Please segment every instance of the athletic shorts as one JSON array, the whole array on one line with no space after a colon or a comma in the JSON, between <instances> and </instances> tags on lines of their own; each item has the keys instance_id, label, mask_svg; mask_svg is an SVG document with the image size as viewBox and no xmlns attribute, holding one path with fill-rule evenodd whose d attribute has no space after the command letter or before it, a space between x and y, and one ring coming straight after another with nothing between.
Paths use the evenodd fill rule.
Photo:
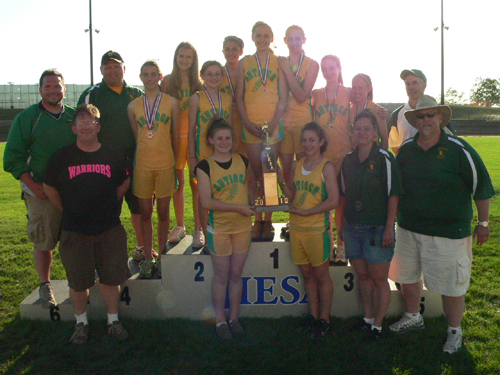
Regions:
<instances>
[{"instance_id":1,"label":"athletic shorts","mask_svg":"<svg viewBox=\"0 0 500 375\"><path fill-rule=\"evenodd\" d=\"M243 124L242 129L242 138L243 142L252 144L256 144L265 142L265 138L261 138L254 135L249 132ZM272 135L269 136L269 144L271 145L275 144L279 142L283 139L283 122L280 120L274 131Z\"/></svg>"},{"instance_id":2,"label":"athletic shorts","mask_svg":"<svg viewBox=\"0 0 500 375\"><path fill-rule=\"evenodd\" d=\"M284 136L280 146L280 153L297 154L303 152L301 141L301 138L303 126L301 127L284 127Z\"/></svg>"},{"instance_id":3,"label":"athletic shorts","mask_svg":"<svg viewBox=\"0 0 500 375\"><path fill-rule=\"evenodd\" d=\"M217 256L229 256L235 253L244 253L248 251L251 244L251 231L233 234L217 234L212 231L207 231L207 244L211 253Z\"/></svg>"},{"instance_id":4,"label":"athletic shorts","mask_svg":"<svg viewBox=\"0 0 500 375\"><path fill-rule=\"evenodd\" d=\"M427 289L437 294L454 297L462 296L467 292L470 281L472 260L472 236L460 239L453 239L419 234L398 227L396 233L396 244L394 257L391 263L389 278L402 284L411 284L421 281L423 276L424 283Z\"/></svg>"},{"instance_id":5,"label":"athletic shorts","mask_svg":"<svg viewBox=\"0 0 500 375\"><path fill-rule=\"evenodd\" d=\"M61 220L62 212L47 199L40 199L34 196L24 193L24 199L27 210L27 216L28 220L27 227L27 234L30 241L33 242L35 248L42 251L51 251L55 248L60 236Z\"/></svg>"},{"instance_id":6,"label":"athletic shorts","mask_svg":"<svg viewBox=\"0 0 500 375\"><path fill-rule=\"evenodd\" d=\"M178 170L184 170L187 162L188 162L189 158L188 137L186 136L182 136L180 137L179 138L179 145L178 156L177 156L175 168Z\"/></svg>"},{"instance_id":7,"label":"athletic shorts","mask_svg":"<svg viewBox=\"0 0 500 375\"><path fill-rule=\"evenodd\" d=\"M330 231L326 230L322 232L313 232L315 233L301 232L290 230L290 244L292 260L295 264L300 265L310 264L314 267L320 266L329 259L331 251L331 244Z\"/></svg>"},{"instance_id":8,"label":"athletic shorts","mask_svg":"<svg viewBox=\"0 0 500 375\"><path fill-rule=\"evenodd\" d=\"M174 167L164 170L143 170L136 168L134 170L134 175L133 184L134 194L139 198L148 199L156 195L157 198L163 198L171 196L175 191L176 185L175 168Z\"/></svg>"},{"instance_id":9,"label":"athletic shorts","mask_svg":"<svg viewBox=\"0 0 500 375\"><path fill-rule=\"evenodd\" d=\"M391 262L394 254L394 244L389 247L383 247L383 234L385 229L385 225L374 225L354 224L345 222L343 230L343 237L345 245L345 255L349 260L364 259L367 263L376 264L381 264Z\"/></svg>"},{"instance_id":10,"label":"athletic shorts","mask_svg":"<svg viewBox=\"0 0 500 375\"><path fill-rule=\"evenodd\" d=\"M125 282L131 275L128 265L127 240L126 232L122 225L118 225L98 235L86 235L75 232L63 231L61 237L59 248L62 262L66 272L69 287L73 289L77 292L84 291L94 285L95 281L95 270L97 270L100 282L102 284L110 286L118 286Z\"/></svg>"}]
</instances>

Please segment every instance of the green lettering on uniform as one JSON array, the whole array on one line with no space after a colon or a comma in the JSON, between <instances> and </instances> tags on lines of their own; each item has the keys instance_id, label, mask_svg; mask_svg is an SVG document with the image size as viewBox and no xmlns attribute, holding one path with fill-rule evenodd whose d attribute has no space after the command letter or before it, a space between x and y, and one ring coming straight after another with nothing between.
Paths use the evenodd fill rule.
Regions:
<instances>
[{"instance_id":1,"label":"green lettering on uniform","mask_svg":"<svg viewBox=\"0 0 500 375\"><path fill-rule=\"evenodd\" d=\"M314 196L319 192L320 188L316 186L312 192L312 193Z\"/></svg>"},{"instance_id":2,"label":"green lettering on uniform","mask_svg":"<svg viewBox=\"0 0 500 375\"><path fill-rule=\"evenodd\" d=\"M229 179L231 184L234 184L233 176L231 175L229 175Z\"/></svg>"},{"instance_id":3,"label":"green lettering on uniform","mask_svg":"<svg viewBox=\"0 0 500 375\"><path fill-rule=\"evenodd\" d=\"M272 83L278 76L278 75L269 70L268 73L268 78Z\"/></svg>"}]
</instances>

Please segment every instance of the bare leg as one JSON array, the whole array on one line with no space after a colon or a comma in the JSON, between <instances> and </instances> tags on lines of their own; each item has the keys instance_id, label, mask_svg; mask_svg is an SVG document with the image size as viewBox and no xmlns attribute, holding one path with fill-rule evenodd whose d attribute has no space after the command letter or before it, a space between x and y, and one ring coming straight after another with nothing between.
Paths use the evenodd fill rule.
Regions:
<instances>
[{"instance_id":1,"label":"bare leg","mask_svg":"<svg viewBox=\"0 0 500 375\"><path fill-rule=\"evenodd\" d=\"M464 312L465 300L464 296L454 297L446 296L442 295L442 300L444 313L447 318L448 324L451 327L460 327L462 318Z\"/></svg>"},{"instance_id":2,"label":"bare leg","mask_svg":"<svg viewBox=\"0 0 500 375\"><path fill-rule=\"evenodd\" d=\"M112 286L101 284L102 293L103 299L107 309L107 314L117 314L118 310L120 290L120 286Z\"/></svg>"},{"instance_id":3,"label":"bare leg","mask_svg":"<svg viewBox=\"0 0 500 375\"><path fill-rule=\"evenodd\" d=\"M140 223L144 244L144 254L146 259L153 259L152 247L153 245L153 231L152 222L153 202L152 198L143 199L145 198L138 198L140 207Z\"/></svg>"},{"instance_id":4,"label":"bare leg","mask_svg":"<svg viewBox=\"0 0 500 375\"><path fill-rule=\"evenodd\" d=\"M313 275L313 268L311 264L306 264L304 265L299 265L301 272L305 282L305 289L310 309L310 313L315 319L319 318L319 299L318 286L315 278Z\"/></svg>"},{"instance_id":5,"label":"bare leg","mask_svg":"<svg viewBox=\"0 0 500 375\"><path fill-rule=\"evenodd\" d=\"M229 320L236 320L238 317L242 294L242 273L245 262L248 256L248 251L242 253L233 253L230 257L229 287L229 297L230 313Z\"/></svg>"},{"instance_id":6,"label":"bare leg","mask_svg":"<svg viewBox=\"0 0 500 375\"><path fill-rule=\"evenodd\" d=\"M74 289L70 288L69 292L71 301L75 314L76 315L80 315L86 312L87 310L87 305L88 301L89 291L88 289L83 291L77 292Z\"/></svg>"},{"instance_id":7,"label":"bare leg","mask_svg":"<svg viewBox=\"0 0 500 375\"><path fill-rule=\"evenodd\" d=\"M319 314L319 318L323 319L328 322L330 321L330 314L333 297L333 284L330 277L329 272L329 263L328 261L316 267L313 267L313 274L316 281L319 297L320 307Z\"/></svg>"},{"instance_id":8,"label":"bare leg","mask_svg":"<svg viewBox=\"0 0 500 375\"><path fill-rule=\"evenodd\" d=\"M168 240L168 236L170 225L169 216L170 202L171 196L161 198L157 198L157 203L158 227L157 232L158 230L158 254L161 254L166 245Z\"/></svg>"},{"instance_id":9,"label":"bare leg","mask_svg":"<svg viewBox=\"0 0 500 375\"><path fill-rule=\"evenodd\" d=\"M373 324L377 327L381 327L383 319L389 306L391 299L391 293L388 281L388 275L390 263L376 264L368 264L368 268L369 274L374 286L373 304L375 315L375 319Z\"/></svg>"},{"instance_id":10,"label":"bare leg","mask_svg":"<svg viewBox=\"0 0 500 375\"><path fill-rule=\"evenodd\" d=\"M132 226L136 235L136 238L137 246L144 246L143 238L141 228L140 219L140 215L138 214L131 214L131 220Z\"/></svg>"},{"instance_id":11,"label":"bare leg","mask_svg":"<svg viewBox=\"0 0 500 375\"><path fill-rule=\"evenodd\" d=\"M290 153L280 153L279 158L280 158L281 168L283 172L283 177L286 185L291 185L293 177L291 172L293 160L294 160L294 154Z\"/></svg>"},{"instance_id":12,"label":"bare leg","mask_svg":"<svg viewBox=\"0 0 500 375\"><path fill-rule=\"evenodd\" d=\"M193 209L194 219L195 229L202 229L202 226L199 215L199 204L198 189L197 182L192 178L190 178L190 184L192 192L193 198Z\"/></svg>"},{"instance_id":13,"label":"bare leg","mask_svg":"<svg viewBox=\"0 0 500 375\"><path fill-rule=\"evenodd\" d=\"M39 277L41 283L45 283L50 281L50 273L52 258L52 251L43 251L35 247L33 250L34 260L35 267Z\"/></svg>"},{"instance_id":14,"label":"bare leg","mask_svg":"<svg viewBox=\"0 0 500 375\"><path fill-rule=\"evenodd\" d=\"M178 183L177 189L173 195L173 202L175 214L176 221L176 225L179 226L184 227L184 189L185 181L184 170L177 169L176 172Z\"/></svg>"},{"instance_id":15,"label":"bare leg","mask_svg":"<svg viewBox=\"0 0 500 375\"><path fill-rule=\"evenodd\" d=\"M420 304L423 287L423 283L422 281L410 284L402 284L403 300L404 298L406 312L411 313L418 313L420 310Z\"/></svg>"},{"instance_id":16,"label":"bare leg","mask_svg":"<svg viewBox=\"0 0 500 375\"><path fill-rule=\"evenodd\" d=\"M359 258L350 261L354 268L358 276L360 284L360 289L361 297L363 305L364 313L364 317L369 319L374 318L375 312L373 297L374 291L374 284L371 278L370 278L368 266L364 259Z\"/></svg>"},{"instance_id":17,"label":"bare leg","mask_svg":"<svg viewBox=\"0 0 500 375\"><path fill-rule=\"evenodd\" d=\"M214 306L216 323L226 322L225 313L225 301L230 268L230 256L217 256L211 253L211 257L214 270L214 276L212 282L212 301Z\"/></svg>"}]
</instances>

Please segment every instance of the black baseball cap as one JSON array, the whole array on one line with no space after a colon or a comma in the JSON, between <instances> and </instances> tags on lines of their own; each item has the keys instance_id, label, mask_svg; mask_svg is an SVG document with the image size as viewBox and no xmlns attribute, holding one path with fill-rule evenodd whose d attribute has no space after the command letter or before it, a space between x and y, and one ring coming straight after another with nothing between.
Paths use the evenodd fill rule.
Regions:
<instances>
[{"instance_id":1,"label":"black baseball cap","mask_svg":"<svg viewBox=\"0 0 500 375\"><path fill-rule=\"evenodd\" d=\"M111 59L121 63L125 63L124 62L121 56L118 52L112 51L110 50L103 55L101 61L101 66L104 65L107 61Z\"/></svg>"}]
</instances>

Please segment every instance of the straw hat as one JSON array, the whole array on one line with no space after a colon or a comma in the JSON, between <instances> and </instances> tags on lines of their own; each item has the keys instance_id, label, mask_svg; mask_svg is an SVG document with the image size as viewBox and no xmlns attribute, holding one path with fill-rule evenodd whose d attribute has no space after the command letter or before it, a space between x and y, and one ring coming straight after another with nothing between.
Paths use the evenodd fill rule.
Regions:
<instances>
[{"instance_id":1,"label":"straw hat","mask_svg":"<svg viewBox=\"0 0 500 375\"><path fill-rule=\"evenodd\" d=\"M442 114L443 120L439 127L443 128L450 122L452 112L450 107L446 105L439 105L436 100L432 97L428 95L422 95L418 101L415 109L408 111L404 113L406 119L412 126L416 127L416 116L423 110L431 109L436 109L436 112Z\"/></svg>"}]
</instances>

